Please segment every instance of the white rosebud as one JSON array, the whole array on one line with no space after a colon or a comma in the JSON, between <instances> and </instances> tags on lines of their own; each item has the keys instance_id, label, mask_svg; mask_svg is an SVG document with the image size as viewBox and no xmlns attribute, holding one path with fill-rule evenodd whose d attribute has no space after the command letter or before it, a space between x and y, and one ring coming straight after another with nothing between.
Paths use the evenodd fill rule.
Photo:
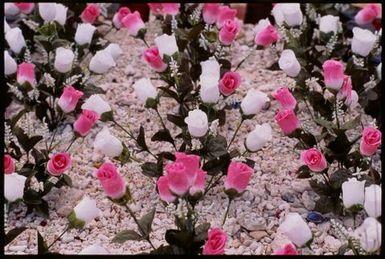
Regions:
<instances>
[{"instance_id":1,"label":"white rosebud","mask_svg":"<svg viewBox=\"0 0 385 259\"><path fill-rule=\"evenodd\" d=\"M54 20L56 16L56 4L54 3L38 3L38 7L40 16L41 16L44 21L49 22Z\"/></svg>"},{"instance_id":2,"label":"white rosebud","mask_svg":"<svg viewBox=\"0 0 385 259\"><path fill-rule=\"evenodd\" d=\"M15 60L10 56L9 52L5 50L4 53L4 70L5 75L8 75L16 73L17 69L17 64Z\"/></svg>"},{"instance_id":3,"label":"white rosebud","mask_svg":"<svg viewBox=\"0 0 385 259\"><path fill-rule=\"evenodd\" d=\"M151 98L155 99L157 95L157 91L149 79L145 78L142 78L135 82L135 83L133 86L135 93L140 100L141 102L146 103L147 99L150 98Z\"/></svg>"},{"instance_id":4,"label":"white rosebud","mask_svg":"<svg viewBox=\"0 0 385 259\"><path fill-rule=\"evenodd\" d=\"M303 20L303 15L299 3L289 3L285 4L286 3L282 4L281 9L284 17L284 21L285 21L287 25L291 27L301 25Z\"/></svg>"},{"instance_id":5,"label":"white rosebud","mask_svg":"<svg viewBox=\"0 0 385 259\"><path fill-rule=\"evenodd\" d=\"M11 28L7 22L5 16L4 18L4 33L7 33Z\"/></svg>"},{"instance_id":6,"label":"white rosebud","mask_svg":"<svg viewBox=\"0 0 385 259\"><path fill-rule=\"evenodd\" d=\"M17 54L21 52L21 51L26 45L24 37L20 28L16 27L11 29L6 33L5 38L12 51Z\"/></svg>"},{"instance_id":7,"label":"white rosebud","mask_svg":"<svg viewBox=\"0 0 385 259\"><path fill-rule=\"evenodd\" d=\"M96 201L92 199L87 196L84 196L82 200L75 206L73 210L77 219L80 220L84 221L86 225L87 224L90 223L90 222L100 215L100 211L97 207L96 205Z\"/></svg>"},{"instance_id":8,"label":"white rosebud","mask_svg":"<svg viewBox=\"0 0 385 259\"><path fill-rule=\"evenodd\" d=\"M364 201L364 196L365 180L363 181L359 181L358 182L356 178L350 178L342 184L342 195L344 207L348 209L354 205L363 205Z\"/></svg>"},{"instance_id":9,"label":"white rosebud","mask_svg":"<svg viewBox=\"0 0 385 259\"><path fill-rule=\"evenodd\" d=\"M54 20L58 22L60 25L64 26L66 22L67 16L68 7L67 7L62 4L57 4L57 3L55 4L56 12Z\"/></svg>"},{"instance_id":10,"label":"white rosebud","mask_svg":"<svg viewBox=\"0 0 385 259\"><path fill-rule=\"evenodd\" d=\"M104 254L111 254L99 244L94 244L89 246L88 246L79 252L79 254L83 255L87 255Z\"/></svg>"},{"instance_id":11,"label":"white rosebud","mask_svg":"<svg viewBox=\"0 0 385 259\"><path fill-rule=\"evenodd\" d=\"M338 16L329 15L325 15L320 18L319 29L322 32L327 33L332 32L337 33L338 30L339 18Z\"/></svg>"},{"instance_id":12,"label":"white rosebud","mask_svg":"<svg viewBox=\"0 0 385 259\"><path fill-rule=\"evenodd\" d=\"M381 80L382 80L382 63L381 63L376 67L377 75L378 79Z\"/></svg>"},{"instance_id":13,"label":"white rosebud","mask_svg":"<svg viewBox=\"0 0 385 259\"><path fill-rule=\"evenodd\" d=\"M98 95L96 94L92 95L84 102L85 103L81 106L81 110L82 109L92 110L96 112L100 115L104 114L103 113L111 111L111 108L109 104Z\"/></svg>"},{"instance_id":14,"label":"white rosebud","mask_svg":"<svg viewBox=\"0 0 385 259\"><path fill-rule=\"evenodd\" d=\"M298 213L288 213L285 219L281 224L279 227L279 230L290 239L293 243L299 247L303 246L312 239L312 233L309 227L306 223Z\"/></svg>"},{"instance_id":15,"label":"white rosebud","mask_svg":"<svg viewBox=\"0 0 385 259\"><path fill-rule=\"evenodd\" d=\"M4 174L4 195L6 199L10 202L13 202L19 199L23 198L25 183L25 182L27 178L24 176L20 175L16 173L11 173L13 174Z\"/></svg>"},{"instance_id":16,"label":"white rosebud","mask_svg":"<svg viewBox=\"0 0 385 259\"><path fill-rule=\"evenodd\" d=\"M272 10L272 14L274 18L276 24L278 25L282 25L285 20L282 10L282 4L278 3L276 4L275 4Z\"/></svg>"},{"instance_id":17,"label":"white rosebud","mask_svg":"<svg viewBox=\"0 0 385 259\"><path fill-rule=\"evenodd\" d=\"M201 72L202 70L201 76L211 76L218 79L219 82L220 76L220 65L216 59L215 58L211 58L205 61L201 62L200 61L201 68Z\"/></svg>"},{"instance_id":18,"label":"white rosebud","mask_svg":"<svg viewBox=\"0 0 385 259\"><path fill-rule=\"evenodd\" d=\"M373 48L377 38L371 31L357 27L354 27L352 31L353 31L353 37L351 45L352 52L359 55L363 57L365 57L370 53Z\"/></svg>"},{"instance_id":19,"label":"white rosebud","mask_svg":"<svg viewBox=\"0 0 385 259\"><path fill-rule=\"evenodd\" d=\"M198 109L194 109L196 110L189 111L188 115L185 119L185 122L188 126L188 130L191 136L199 138L200 137L202 137L207 133L208 129L208 118L206 114L202 111Z\"/></svg>"},{"instance_id":20,"label":"white rosebud","mask_svg":"<svg viewBox=\"0 0 385 259\"><path fill-rule=\"evenodd\" d=\"M75 42L79 45L81 45L90 44L92 40L93 35L96 29L96 27L91 24L87 23L81 23L83 24L78 24L77 29L75 35Z\"/></svg>"},{"instance_id":21,"label":"white rosebud","mask_svg":"<svg viewBox=\"0 0 385 259\"><path fill-rule=\"evenodd\" d=\"M178 45L177 47L176 39L174 34L170 35L164 34L163 35L156 37L154 41L159 51L161 58L164 55L172 56L175 52L178 52Z\"/></svg>"},{"instance_id":22,"label":"white rosebud","mask_svg":"<svg viewBox=\"0 0 385 259\"><path fill-rule=\"evenodd\" d=\"M271 126L267 123L265 123L261 125L256 125L254 130L249 133L246 138L245 145L248 150L249 151L254 152L260 149L268 142L272 140L272 130Z\"/></svg>"},{"instance_id":23,"label":"white rosebud","mask_svg":"<svg viewBox=\"0 0 385 259\"><path fill-rule=\"evenodd\" d=\"M355 108L358 104L359 97L357 92L354 90L352 90L351 95L345 99L345 105L348 106L351 110Z\"/></svg>"},{"instance_id":24,"label":"white rosebud","mask_svg":"<svg viewBox=\"0 0 385 259\"><path fill-rule=\"evenodd\" d=\"M89 66L90 71L95 72L93 73L101 74L105 73L111 68L115 66L116 64L113 58L109 52L104 50L101 50L96 52L96 53L91 59Z\"/></svg>"},{"instance_id":25,"label":"white rosebud","mask_svg":"<svg viewBox=\"0 0 385 259\"><path fill-rule=\"evenodd\" d=\"M121 154L123 150L123 146L121 141L117 138L111 134L107 126L104 126L102 130L96 135L94 142L94 149L100 152L106 156L109 157L117 157Z\"/></svg>"},{"instance_id":26,"label":"white rosebud","mask_svg":"<svg viewBox=\"0 0 385 259\"><path fill-rule=\"evenodd\" d=\"M296 77L299 73L301 69L301 66L295 55L294 51L290 49L286 49L283 51L282 52L278 62L280 69L282 69L288 76L292 77Z\"/></svg>"},{"instance_id":27,"label":"white rosebud","mask_svg":"<svg viewBox=\"0 0 385 259\"><path fill-rule=\"evenodd\" d=\"M365 188L365 197L364 206L365 210L370 217L372 217L376 218L380 216L381 216L382 211L381 200L382 190L380 186L378 185L373 184L368 187Z\"/></svg>"},{"instance_id":28,"label":"white rosebud","mask_svg":"<svg viewBox=\"0 0 385 259\"><path fill-rule=\"evenodd\" d=\"M354 231L354 235L359 237L361 248L370 253L374 252L380 249L381 245L382 225L375 218L369 217L364 220L363 224Z\"/></svg>"},{"instance_id":29,"label":"white rosebud","mask_svg":"<svg viewBox=\"0 0 385 259\"><path fill-rule=\"evenodd\" d=\"M248 115L255 114L261 111L262 109L269 100L268 96L264 93L258 90L253 89L249 89L246 95L243 99L241 103L241 108L244 115Z\"/></svg>"},{"instance_id":30,"label":"white rosebud","mask_svg":"<svg viewBox=\"0 0 385 259\"><path fill-rule=\"evenodd\" d=\"M113 58L116 63L116 60L120 57L123 52L119 45L115 43L110 43L104 50L108 52Z\"/></svg>"},{"instance_id":31,"label":"white rosebud","mask_svg":"<svg viewBox=\"0 0 385 259\"><path fill-rule=\"evenodd\" d=\"M206 103L215 103L218 101L220 94L218 85L219 83L218 78L214 76L209 76L211 75L205 76L201 75L200 78L200 86L201 84L200 92L200 96L203 102Z\"/></svg>"},{"instance_id":32,"label":"white rosebud","mask_svg":"<svg viewBox=\"0 0 385 259\"><path fill-rule=\"evenodd\" d=\"M61 73L65 73L69 72L72 68L73 62L75 56L72 50L61 47L58 47L56 50L55 60L54 62L54 66L57 71Z\"/></svg>"},{"instance_id":33,"label":"white rosebud","mask_svg":"<svg viewBox=\"0 0 385 259\"><path fill-rule=\"evenodd\" d=\"M5 16L13 16L17 15L20 11L18 7L13 3L11 2L9 2L4 4L4 12Z\"/></svg>"}]
</instances>

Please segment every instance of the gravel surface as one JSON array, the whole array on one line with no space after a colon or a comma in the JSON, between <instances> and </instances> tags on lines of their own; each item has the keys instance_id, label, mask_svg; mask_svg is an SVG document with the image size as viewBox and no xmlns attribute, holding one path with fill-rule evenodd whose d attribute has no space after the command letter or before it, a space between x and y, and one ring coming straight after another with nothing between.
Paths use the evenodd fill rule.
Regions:
<instances>
[{"instance_id":1,"label":"gravel surface","mask_svg":"<svg viewBox=\"0 0 385 259\"><path fill-rule=\"evenodd\" d=\"M296 179L294 174L299 165L299 153L292 149L297 140L284 137L273 118L278 109L277 103L272 101L269 108L243 124L233 145L243 151L243 142L246 134L252 130L256 124L269 123L273 130L273 140L261 150L249 156L256 162L255 171L247 190L241 198L237 198L232 204L224 229L229 235L225 254L270 254L289 240L276 230L287 212L299 212L304 218L314 207L315 194L311 189L307 180ZM69 174L74 182L74 188L55 189L47 197L51 209L49 219L44 219L33 214L23 217L26 209L22 204L18 204L8 215L6 231L18 226L27 226L31 228L5 247L5 254L37 254L36 228L50 244L65 229L67 222L65 216L85 194L95 199L102 215L82 230L70 230L50 250L65 254L76 254L89 245L99 243L112 254L134 254L151 250L149 244L144 241L128 241L122 245L109 243L115 234L124 229L137 229L134 221L123 208L111 203L105 196L99 183L93 175L95 163L103 162L105 158L93 151L93 139L106 123L98 122L83 142L79 140L71 147L73 166ZM137 79L144 77L156 77L140 56L146 46L139 40L133 39L123 30L109 35L112 41L120 44L124 52L117 63L117 67L107 74L103 80L102 87L107 90L106 98L114 111L114 116L120 124L130 127L136 134L140 124L144 126L146 134L146 140L152 150L164 150L172 151L172 145L167 143L151 142L150 138L160 127L158 119L147 111L135 96L132 86ZM156 204L156 213L150 238L156 247L166 243L164 236L166 229L173 227L173 218L160 202L155 190L153 179L143 176L137 163L132 162L119 169L125 175L136 203L131 206L139 218ZM275 62L272 50L258 50L238 69L243 81L236 95L240 101L249 88L256 88L268 94L281 85L289 84L294 81L280 71L271 71L264 68ZM196 206L202 220L210 222L212 226L220 226L223 214L227 205L227 198L223 191L222 182L208 193L205 199ZM315 236L312 248L314 254L331 254L337 251L341 243L331 234L329 221L318 225L308 223ZM253 40L252 25L244 25L240 38L232 47L232 65L237 64L249 53ZM238 111L232 111L227 114L227 124L219 131L230 139L240 118ZM125 133L109 124L111 131L130 147L134 147L134 143L128 140ZM164 115L168 112L176 109L175 103L162 99L160 113ZM151 44L158 30L153 24L148 30L147 41ZM338 220L351 227L352 221L341 216ZM299 117L307 118L308 114L300 107ZM152 161L146 154L139 154L138 158ZM154 85L159 86L163 82L152 79ZM172 134L178 133L178 129L174 127ZM56 150L66 148L65 144ZM362 220L358 217L358 224ZM306 250L302 253L311 253Z\"/></svg>"}]
</instances>

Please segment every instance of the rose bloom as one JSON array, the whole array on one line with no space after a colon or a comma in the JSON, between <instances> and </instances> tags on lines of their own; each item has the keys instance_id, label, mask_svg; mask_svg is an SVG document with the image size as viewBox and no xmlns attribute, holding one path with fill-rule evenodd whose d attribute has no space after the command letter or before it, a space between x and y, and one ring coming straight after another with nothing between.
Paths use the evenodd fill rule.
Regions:
<instances>
[{"instance_id":1,"label":"rose bloom","mask_svg":"<svg viewBox=\"0 0 385 259\"><path fill-rule=\"evenodd\" d=\"M124 196L126 192L126 183L124 179L119 173L115 165L111 163L107 162L105 162L96 172L96 176L99 180L103 188L106 195L112 199L118 199Z\"/></svg>"},{"instance_id":2,"label":"rose bloom","mask_svg":"<svg viewBox=\"0 0 385 259\"><path fill-rule=\"evenodd\" d=\"M186 172L186 167L183 163L179 162L173 162L175 163L168 164L164 167L167 173L168 186L171 192L176 195L179 196L183 196L188 192L190 185L190 181L188 176Z\"/></svg>"},{"instance_id":3,"label":"rose bloom","mask_svg":"<svg viewBox=\"0 0 385 259\"><path fill-rule=\"evenodd\" d=\"M281 248L279 249L274 251L273 254L274 255L298 255L299 253L296 248L293 244L286 244Z\"/></svg>"},{"instance_id":4,"label":"rose bloom","mask_svg":"<svg viewBox=\"0 0 385 259\"><path fill-rule=\"evenodd\" d=\"M327 162L324 156L320 151L315 148L311 148L309 149L301 152L301 158L302 162L306 164L310 169L311 170L315 172L320 172L327 168Z\"/></svg>"},{"instance_id":5,"label":"rose bloom","mask_svg":"<svg viewBox=\"0 0 385 259\"><path fill-rule=\"evenodd\" d=\"M17 83L21 85L22 85L26 82L29 82L32 86L35 82L35 65L31 63L24 63L26 62L19 64L17 68Z\"/></svg>"},{"instance_id":6,"label":"rose bloom","mask_svg":"<svg viewBox=\"0 0 385 259\"><path fill-rule=\"evenodd\" d=\"M143 28L145 27L145 25L138 11L133 12L135 13L130 13L125 16L122 20L122 25L128 30L129 34L133 36L137 36L138 32Z\"/></svg>"},{"instance_id":7,"label":"rose bloom","mask_svg":"<svg viewBox=\"0 0 385 259\"><path fill-rule=\"evenodd\" d=\"M222 27L226 20L234 20L235 16L236 18L237 10L235 9L233 9L228 6L224 5L220 6L218 11L216 23L217 27L220 28Z\"/></svg>"},{"instance_id":8,"label":"rose bloom","mask_svg":"<svg viewBox=\"0 0 385 259\"><path fill-rule=\"evenodd\" d=\"M355 20L358 25L362 25L370 23L374 21L381 13L381 5L379 4L368 4L356 14L355 19Z\"/></svg>"},{"instance_id":9,"label":"rose bloom","mask_svg":"<svg viewBox=\"0 0 385 259\"><path fill-rule=\"evenodd\" d=\"M163 15L170 15L174 16L178 14L179 12L180 7L180 3L162 3L162 11Z\"/></svg>"},{"instance_id":10,"label":"rose bloom","mask_svg":"<svg viewBox=\"0 0 385 259\"><path fill-rule=\"evenodd\" d=\"M166 70L167 68L167 64L164 63L160 55L159 51L157 47L154 47L146 49L143 55L144 59L151 67L153 69L157 72L162 72Z\"/></svg>"},{"instance_id":11,"label":"rose bloom","mask_svg":"<svg viewBox=\"0 0 385 259\"><path fill-rule=\"evenodd\" d=\"M208 24L212 24L216 22L220 6L220 4L218 3L205 3L203 6L202 14L203 16L203 20Z\"/></svg>"},{"instance_id":12,"label":"rose bloom","mask_svg":"<svg viewBox=\"0 0 385 259\"><path fill-rule=\"evenodd\" d=\"M365 156L370 156L374 154L377 150L378 147L381 143L381 138L382 134L381 131L375 128L371 127L365 127L362 133L362 136L360 144L360 153Z\"/></svg>"},{"instance_id":13,"label":"rose bloom","mask_svg":"<svg viewBox=\"0 0 385 259\"><path fill-rule=\"evenodd\" d=\"M241 79L239 73L230 71L224 74L222 78L219 82L219 89L222 94L226 96L228 96L232 94L239 86L241 82Z\"/></svg>"},{"instance_id":14,"label":"rose bloom","mask_svg":"<svg viewBox=\"0 0 385 259\"><path fill-rule=\"evenodd\" d=\"M234 40L240 29L240 25L239 25L238 21L229 19L225 21L219 33L219 38L220 42L224 45L231 45L231 44Z\"/></svg>"},{"instance_id":15,"label":"rose bloom","mask_svg":"<svg viewBox=\"0 0 385 259\"><path fill-rule=\"evenodd\" d=\"M99 8L97 4L89 4L83 11L80 16L80 17L84 24L85 23L94 23L96 19L97 19L100 14L100 12Z\"/></svg>"},{"instance_id":16,"label":"rose bloom","mask_svg":"<svg viewBox=\"0 0 385 259\"><path fill-rule=\"evenodd\" d=\"M255 28L256 34L255 39L255 43L256 45L260 45L264 47L268 47L271 44L275 42L279 39L279 35L278 32L275 27L271 25L270 21L267 18L265 19L260 20Z\"/></svg>"},{"instance_id":17,"label":"rose bloom","mask_svg":"<svg viewBox=\"0 0 385 259\"><path fill-rule=\"evenodd\" d=\"M130 9L127 7L120 7L118 11L117 11L113 17L113 22L115 27L119 29L120 28L122 27L122 21L125 16L130 13L131 13Z\"/></svg>"},{"instance_id":18,"label":"rose bloom","mask_svg":"<svg viewBox=\"0 0 385 259\"><path fill-rule=\"evenodd\" d=\"M287 109L279 111L276 115L275 118L275 119L285 135L288 135L292 133L298 128L299 128L300 123L296 115L293 110Z\"/></svg>"},{"instance_id":19,"label":"rose bloom","mask_svg":"<svg viewBox=\"0 0 385 259\"><path fill-rule=\"evenodd\" d=\"M17 2L13 4L22 12L22 13L27 14L31 13L34 8L34 3L21 2Z\"/></svg>"},{"instance_id":20,"label":"rose bloom","mask_svg":"<svg viewBox=\"0 0 385 259\"><path fill-rule=\"evenodd\" d=\"M200 156L192 154L188 154L181 152L176 152L175 155L176 159L175 161L176 163L180 162L181 163L185 166L186 170L185 172L189 180L190 186L194 182L197 176L197 174L200 168Z\"/></svg>"},{"instance_id":21,"label":"rose bloom","mask_svg":"<svg viewBox=\"0 0 385 259\"><path fill-rule=\"evenodd\" d=\"M231 161L230 165L229 165L227 174L224 185L225 189L226 190L235 189L238 193L242 193L246 188L250 180L251 176L254 171L253 168L249 167L247 164L240 162L235 161Z\"/></svg>"},{"instance_id":22,"label":"rose bloom","mask_svg":"<svg viewBox=\"0 0 385 259\"><path fill-rule=\"evenodd\" d=\"M296 100L287 87L281 87L277 89L271 94L277 100L280 105L281 109L286 109L293 110L296 106L297 103Z\"/></svg>"},{"instance_id":23,"label":"rose bloom","mask_svg":"<svg viewBox=\"0 0 385 259\"><path fill-rule=\"evenodd\" d=\"M224 250L227 240L227 235L222 229L218 228L213 228L208 231L208 239L204 245L202 254L205 255L220 255L224 254Z\"/></svg>"},{"instance_id":24,"label":"rose bloom","mask_svg":"<svg viewBox=\"0 0 385 259\"><path fill-rule=\"evenodd\" d=\"M53 155L50 159L47 164L47 170L51 175L55 176L59 176L61 175L71 167L72 163L71 158L69 154L64 152L60 152L62 153L57 153Z\"/></svg>"},{"instance_id":25,"label":"rose bloom","mask_svg":"<svg viewBox=\"0 0 385 259\"><path fill-rule=\"evenodd\" d=\"M4 173L6 174L10 174L14 172L15 172L15 164L13 159L9 154L5 154L4 157L3 162L4 160Z\"/></svg>"},{"instance_id":26,"label":"rose bloom","mask_svg":"<svg viewBox=\"0 0 385 259\"><path fill-rule=\"evenodd\" d=\"M152 13L156 15L156 14L160 14L162 11L162 4L160 3L148 3L148 5Z\"/></svg>"},{"instance_id":27,"label":"rose bloom","mask_svg":"<svg viewBox=\"0 0 385 259\"><path fill-rule=\"evenodd\" d=\"M81 135L83 137L87 135L92 127L100 117L100 115L96 112L92 110L83 109L82 113L79 117L74 123L74 131Z\"/></svg>"},{"instance_id":28,"label":"rose bloom","mask_svg":"<svg viewBox=\"0 0 385 259\"><path fill-rule=\"evenodd\" d=\"M334 60L328 60L324 62L322 66L323 70L323 74L326 87L329 88L336 90L339 90L342 86L344 79L344 69L342 63L338 61Z\"/></svg>"},{"instance_id":29,"label":"rose bloom","mask_svg":"<svg viewBox=\"0 0 385 259\"><path fill-rule=\"evenodd\" d=\"M160 198L162 200L169 203L175 201L176 197L171 192L169 188L168 178L165 176L160 176L157 182L157 187Z\"/></svg>"}]
</instances>

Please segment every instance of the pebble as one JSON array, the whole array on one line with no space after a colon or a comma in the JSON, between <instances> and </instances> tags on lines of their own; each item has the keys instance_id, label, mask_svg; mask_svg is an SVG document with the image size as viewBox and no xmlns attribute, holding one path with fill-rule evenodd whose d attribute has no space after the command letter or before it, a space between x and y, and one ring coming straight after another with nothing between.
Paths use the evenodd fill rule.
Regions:
<instances>
[{"instance_id":1,"label":"pebble","mask_svg":"<svg viewBox=\"0 0 385 259\"><path fill-rule=\"evenodd\" d=\"M268 235L268 233L264 231L252 231L254 232L250 232L249 235L255 239L257 241L261 240L264 237Z\"/></svg>"},{"instance_id":2,"label":"pebble","mask_svg":"<svg viewBox=\"0 0 385 259\"><path fill-rule=\"evenodd\" d=\"M243 227L249 231L265 230L266 228L266 220L263 218L258 218L251 214L243 214L243 215L238 217L238 223Z\"/></svg>"},{"instance_id":3,"label":"pebble","mask_svg":"<svg viewBox=\"0 0 385 259\"><path fill-rule=\"evenodd\" d=\"M283 194L282 193L281 198L285 201L291 203L293 203L295 201L295 197L293 193L289 192L287 192Z\"/></svg>"},{"instance_id":4,"label":"pebble","mask_svg":"<svg viewBox=\"0 0 385 259\"><path fill-rule=\"evenodd\" d=\"M341 245L341 241L333 237L333 236L328 235L325 237L324 244L324 250L335 252L337 252L339 248Z\"/></svg>"},{"instance_id":5,"label":"pebble","mask_svg":"<svg viewBox=\"0 0 385 259\"><path fill-rule=\"evenodd\" d=\"M19 245L17 246L13 246L9 247L9 250L12 251L16 252L23 251L27 249L27 245Z\"/></svg>"}]
</instances>

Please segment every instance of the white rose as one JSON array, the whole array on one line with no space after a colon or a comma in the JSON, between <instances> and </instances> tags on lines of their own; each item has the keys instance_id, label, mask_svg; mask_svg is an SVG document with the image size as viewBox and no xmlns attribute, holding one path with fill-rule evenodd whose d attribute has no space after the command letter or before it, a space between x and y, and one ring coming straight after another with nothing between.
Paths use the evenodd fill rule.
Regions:
<instances>
[{"instance_id":1,"label":"white rose","mask_svg":"<svg viewBox=\"0 0 385 259\"><path fill-rule=\"evenodd\" d=\"M345 105L347 105L351 110L353 109L357 106L359 98L358 93L354 90L352 90L351 95L350 97L345 99Z\"/></svg>"},{"instance_id":2,"label":"white rose","mask_svg":"<svg viewBox=\"0 0 385 259\"><path fill-rule=\"evenodd\" d=\"M81 110L82 109L92 110L96 112L100 115L104 114L103 113L111 111L111 108L109 104L98 95L96 94L92 95L84 102L85 103L81 106Z\"/></svg>"},{"instance_id":3,"label":"white rose","mask_svg":"<svg viewBox=\"0 0 385 259\"><path fill-rule=\"evenodd\" d=\"M91 59L89 66L90 71L95 72L93 73L101 74L105 73L111 68L115 66L116 64L113 58L109 52L104 50L100 50L96 52L96 53Z\"/></svg>"},{"instance_id":4,"label":"white rose","mask_svg":"<svg viewBox=\"0 0 385 259\"><path fill-rule=\"evenodd\" d=\"M145 78L141 78L136 82L135 83L133 86L135 93L140 100L141 102L146 103L146 102L148 98L152 98L155 99L157 95L157 91L149 79Z\"/></svg>"},{"instance_id":5,"label":"white rose","mask_svg":"<svg viewBox=\"0 0 385 259\"><path fill-rule=\"evenodd\" d=\"M264 93L258 90L253 89L249 89L246 95L243 99L241 103L241 108L244 115L248 115L255 114L262 110L264 106L269 100L268 96Z\"/></svg>"},{"instance_id":6,"label":"white rose","mask_svg":"<svg viewBox=\"0 0 385 259\"><path fill-rule=\"evenodd\" d=\"M364 201L364 196L365 180L363 181L359 181L358 182L356 178L350 178L342 184L342 195L344 207L348 209L354 205L363 205Z\"/></svg>"},{"instance_id":7,"label":"white rose","mask_svg":"<svg viewBox=\"0 0 385 259\"><path fill-rule=\"evenodd\" d=\"M369 217L364 220L363 224L354 231L354 235L359 237L361 247L367 252L371 253L377 251L381 246L382 225L375 218Z\"/></svg>"},{"instance_id":8,"label":"white rose","mask_svg":"<svg viewBox=\"0 0 385 259\"><path fill-rule=\"evenodd\" d=\"M381 216L382 210L381 200L382 190L380 186L378 185L373 184L368 187L365 188L365 195L364 206L365 210L370 217L372 217L376 218L380 216Z\"/></svg>"},{"instance_id":9,"label":"white rose","mask_svg":"<svg viewBox=\"0 0 385 259\"><path fill-rule=\"evenodd\" d=\"M56 16L56 4L54 3L38 3L38 7L40 16L42 17L44 21L49 22L54 20Z\"/></svg>"},{"instance_id":10,"label":"white rose","mask_svg":"<svg viewBox=\"0 0 385 259\"><path fill-rule=\"evenodd\" d=\"M5 16L4 18L4 33L7 33L11 28L7 22Z\"/></svg>"},{"instance_id":11,"label":"white rose","mask_svg":"<svg viewBox=\"0 0 385 259\"><path fill-rule=\"evenodd\" d=\"M289 213L281 224L279 228L280 231L290 239L293 243L299 247L303 247L306 243L312 239L312 233L309 227L306 223L298 213Z\"/></svg>"},{"instance_id":12,"label":"white rose","mask_svg":"<svg viewBox=\"0 0 385 259\"><path fill-rule=\"evenodd\" d=\"M13 202L19 199L23 198L25 183L25 182L27 178L24 176L20 175L16 173L11 173L13 174L4 174L4 195L6 199L10 202Z\"/></svg>"},{"instance_id":13,"label":"white rose","mask_svg":"<svg viewBox=\"0 0 385 259\"><path fill-rule=\"evenodd\" d=\"M96 205L96 201L92 199L87 196L84 196L82 200L75 206L73 210L75 214L77 219L81 220L85 222L85 224L91 223L90 222L100 215L100 210L98 209Z\"/></svg>"},{"instance_id":14,"label":"white rose","mask_svg":"<svg viewBox=\"0 0 385 259\"><path fill-rule=\"evenodd\" d=\"M63 26L64 26L66 22L67 16L68 7L67 7L62 4L57 4L57 3L55 4L56 12L54 20L56 21Z\"/></svg>"},{"instance_id":15,"label":"white rose","mask_svg":"<svg viewBox=\"0 0 385 259\"><path fill-rule=\"evenodd\" d=\"M94 244L89 246L88 246L79 252L79 254L86 255L104 254L111 254L99 244Z\"/></svg>"},{"instance_id":16,"label":"white rose","mask_svg":"<svg viewBox=\"0 0 385 259\"><path fill-rule=\"evenodd\" d=\"M327 33L332 32L337 33L338 30L339 18L338 16L329 15L325 15L320 18L319 29L322 32Z\"/></svg>"},{"instance_id":17,"label":"white rose","mask_svg":"<svg viewBox=\"0 0 385 259\"><path fill-rule=\"evenodd\" d=\"M373 48L377 38L371 31L357 27L354 27L352 31L353 31L353 37L351 45L352 52L361 56L365 57L370 53Z\"/></svg>"},{"instance_id":18,"label":"white rose","mask_svg":"<svg viewBox=\"0 0 385 259\"><path fill-rule=\"evenodd\" d=\"M26 45L25 40L22 33L21 29L17 27L11 29L6 33L5 37L8 44L13 52L17 54L20 53L24 46L25 47Z\"/></svg>"},{"instance_id":19,"label":"white rose","mask_svg":"<svg viewBox=\"0 0 385 259\"><path fill-rule=\"evenodd\" d=\"M272 130L271 126L267 123L265 123L261 125L256 125L255 129L248 134L246 138L245 145L248 150L252 152L254 152L260 149L268 142L272 140Z\"/></svg>"},{"instance_id":20,"label":"white rose","mask_svg":"<svg viewBox=\"0 0 385 259\"><path fill-rule=\"evenodd\" d=\"M57 71L61 73L65 73L69 72L72 68L73 62L75 56L72 50L61 47L60 47L56 49L56 53L55 57L54 66Z\"/></svg>"},{"instance_id":21,"label":"white rose","mask_svg":"<svg viewBox=\"0 0 385 259\"><path fill-rule=\"evenodd\" d=\"M382 80L382 63L381 63L376 67L377 75L378 79L381 80Z\"/></svg>"},{"instance_id":22,"label":"white rose","mask_svg":"<svg viewBox=\"0 0 385 259\"><path fill-rule=\"evenodd\" d=\"M5 75L8 75L16 73L17 69L17 65L16 61L12 58L8 52L8 51L5 50L4 53L4 70Z\"/></svg>"},{"instance_id":23,"label":"white rose","mask_svg":"<svg viewBox=\"0 0 385 259\"><path fill-rule=\"evenodd\" d=\"M117 157L121 154L123 150L123 146L121 141L117 138L111 134L107 126L105 126L96 136L94 142L94 149L104 154L105 156L110 157Z\"/></svg>"},{"instance_id":24,"label":"white rose","mask_svg":"<svg viewBox=\"0 0 385 259\"><path fill-rule=\"evenodd\" d=\"M191 136L199 138L204 136L208 130L208 118L206 114L202 111L198 109L196 109L192 111L189 111L188 115L185 119L185 122L188 126L188 130Z\"/></svg>"},{"instance_id":25,"label":"white rose","mask_svg":"<svg viewBox=\"0 0 385 259\"><path fill-rule=\"evenodd\" d=\"M115 43L110 43L104 50L108 52L113 58L115 62L119 57L120 57L123 52L119 45Z\"/></svg>"},{"instance_id":26,"label":"white rose","mask_svg":"<svg viewBox=\"0 0 385 259\"><path fill-rule=\"evenodd\" d=\"M11 2L9 2L4 4L4 12L5 16L12 16L17 15L20 11L18 7L13 3Z\"/></svg>"},{"instance_id":27,"label":"white rose","mask_svg":"<svg viewBox=\"0 0 385 259\"><path fill-rule=\"evenodd\" d=\"M280 4L282 5L281 8L284 18L284 20L288 26L292 27L294 26L301 25L303 20L303 16L302 12L300 8L300 4L298 3L290 3L286 4Z\"/></svg>"},{"instance_id":28,"label":"white rose","mask_svg":"<svg viewBox=\"0 0 385 259\"><path fill-rule=\"evenodd\" d=\"M79 45L90 44L92 40L93 35L96 29L96 27L88 23L84 24L84 23L82 24L78 24L77 29L75 35L75 42Z\"/></svg>"},{"instance_id":29,"label":"white rose","mask_svg":"<svg viewBox=\"0 0 385 259\"><path fill-rule=\"evenodd\" d=\"M172 56L175 52L178 52L178 47L176 41L175 35L171 35L163 34L163 35L156 37L154 41L159 51L161 58L164 55Z\"/></svg>"},{"instance_id":30,"label":"white rose","mask_svg":"<svg viewBox=\"0 0 385 259\"><path fill-rule=\"evenodd\" d=\"M216 59L212 57L205 61L201 62L200 61L201 69L202 71L201 76L211 76L218 79L219 82L220 76L220 65Z\"/></svg>"},{"instance_id":31,"label":"white rose","mask_svg":"<svg viewBox=\"0 0 385 259\"><path fill-rule=\"evenodd\" d=\"M292 77L296 77L299 73L301 69L301 66L297 59L293 50L290 49L286 49L283 51L282 52L278 62L280 69L282 69L288 76Z\"/></svg>"},{"instance_id":32,"label":"white rose","mask_svg":"<svg viewBox=\"0 0 385 259\"><path fill-rule=\"evenodd\" d=\"M205 76L201 75L200 78L200 86L201 84L200 92L200 96L203 102L206 103L215 103L218 101L220 94L218 85L219 83L218 79L214 76Z\"/></svg>"},{"instance_id":33,"label":"white rose","mask_svg":"<svg viewBox=\"0 0 385 259\"><path fill-rule=\"evenodd\" d=\"M282 10L282 4L279 4L279 3L275 5L272 10L272 14L274 17L275 23L278 25L282 25L285 20Z\"/></svg>"}]
</instances>

